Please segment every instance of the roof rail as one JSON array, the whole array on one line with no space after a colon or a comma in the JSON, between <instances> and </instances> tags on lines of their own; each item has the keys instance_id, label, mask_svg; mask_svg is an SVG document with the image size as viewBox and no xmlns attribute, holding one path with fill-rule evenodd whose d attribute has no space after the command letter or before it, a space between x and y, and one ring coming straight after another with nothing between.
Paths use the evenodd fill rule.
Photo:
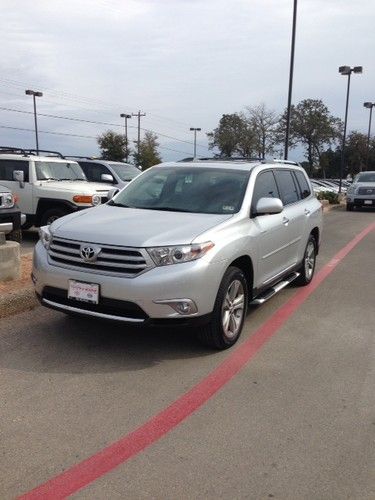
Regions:
<instances>
[{"instance_id":1,"label":"roof rail","mask_svg":"<svg viewBox=\"0 0 375 500\"><path fill-rule=\"evenodd\" d=\"M6 146L0 146L0 154L6 154L7 152L15 154L21 154L24 156L28 156L27 152L22 148Z\"/></svg>"},{"instance_id":2,"label":"roof rail","mask_svg":"<svg viewBox=\"0 0 375 500\"><path fill-rule=\"evenodd\" d=\"M242 161L246 162L263 161L263 159L258 157L195 157L197 158L192 157L188 157L178 161L181 162L190 162L211 161L215 162L226 161Z\"/></svg>"},{"instance_id":3,"label":"roof rail","mask_svg":"<svg viewBox=\"0 0 375 500\"><path fill-rule=\"evenodd\" d=\"M280 163L288 165L300 166L298 162L292 160L288 160L273 158L274 159L262 160L263 163Z\"/></svg>"},{"instance_id":4,"label":"roof rail","mask_svg":"<svg viewBox=\"0 0 375 500\"><path fill-rule=\"evenodd\" d=\"M26 148L25 153L32 155L39 155L39 153L49 153L48 157L49 156L54 156L58 157L62 159L66 159L64 158L66 157L59 152L55 151L38 149L39 150L33 149L27 149Z\"/></svg>"},{"instance_id":5,"label":"roof rail","mask_svg":"<svg viewBox=\"0 0 375 500\"><path fill-rule=\"evenodd\" d=\"M79 159L94 160L100 160L100 158L93 156L88 156L70 155L65 155L65 158L75 158Z\"/></svg>"}]
</instances>

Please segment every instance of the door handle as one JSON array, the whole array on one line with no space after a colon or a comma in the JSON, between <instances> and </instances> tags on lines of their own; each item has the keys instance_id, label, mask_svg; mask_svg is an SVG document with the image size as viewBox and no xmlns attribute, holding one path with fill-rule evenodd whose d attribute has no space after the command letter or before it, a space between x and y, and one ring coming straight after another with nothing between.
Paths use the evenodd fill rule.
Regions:
<instances>
[{"instance_id":1,"label":"door handle","mask_svg":"<svg viewBox=\"0 0 375 500\"><path fill-rule=\"evenodd\" d=\"M289 221L289 219L285 217L283 217L282 221L284 225L288 225Z\"/></svg>"},{"instance_id":2,"label":"door handle","mask_svg":"<svg viewBox=\"0 0 375 500\"><path fill-rule=\"evenodd\" d=\"M304 212L306 216L310 214L310 210L306 209L305 208Z\"/></svg>"}]
</instances>

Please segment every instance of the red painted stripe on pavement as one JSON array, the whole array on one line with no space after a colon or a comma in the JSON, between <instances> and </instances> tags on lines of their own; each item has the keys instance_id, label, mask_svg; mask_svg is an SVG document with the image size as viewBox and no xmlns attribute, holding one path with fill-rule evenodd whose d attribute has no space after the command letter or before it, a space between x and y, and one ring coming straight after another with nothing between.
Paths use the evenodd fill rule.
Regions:
<instances>
[{"instance_id":1,"label":"red painted stripe on pavement","mask_svg":"<svg viewBox=\"0 0 375 500\"><path fill-rule=\"evenodd\" d=\"M337 253L320 271L309 286L300 289L263 324L249 339L245 341L236 349L214 370L209 375L165 409L153 417L144 424L118 441L103 449L94 455L77 464L20 497L23 500L53 500L62 499L78 491L134 456L155 442L174 428L199 408L236 375L243 366L250 361L261 348L319 286L353 248L367 235L375 229L375 222L366 228Z\"/></svg>"}]
</instances>

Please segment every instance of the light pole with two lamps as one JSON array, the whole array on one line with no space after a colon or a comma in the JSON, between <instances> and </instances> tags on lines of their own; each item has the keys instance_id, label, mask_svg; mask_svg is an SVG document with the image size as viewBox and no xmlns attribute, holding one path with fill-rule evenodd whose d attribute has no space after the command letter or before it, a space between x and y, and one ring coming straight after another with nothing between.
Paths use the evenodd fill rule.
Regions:
<instances>
[{"instance_id":1,"label":"light pole with two lamps","mask_svg":"<svg viewBox=\"0 0 375 500\"><path fill-rule=\"evenodd\" d=\"M39 152L38 131L37 122L36 103L36 97L42 97L43 93L41 92L28 89L29 90L25 90L25 94L27 95L31 95L33 96L34 116L35 129L36 143L36 149L37 155Z\"/></svg>"},{"instance_id":2,"label":"light pole with two lamps","mask_svg":"<svg viewBox=\"0 0 375 500\"><path fill-rule=\"evenodd\" d=\"M201 131L201 128L196 128L192 127L191 126L190 131L194 131L194 158L196 158L196 139L197 131Z\"/></svg>"},{"instance_id":3,"label":"light pole with two lamps","mask_svg":"<svg viewBox=\"0 0 375 500\"><path fill-rule=\"evenodd\" d=\"M351 66L340 66L339 69L339 73L344 76L348 76L347 90L346 101L346 106L344 123L344 127L342 145L340 167L339 192L340 194L342 190L342 182L344 166L345 154L346 131L347 127L347 122L349 99L350 83L351 73L363 73L363 67L361 66L349 67Z\"/></svg>"},{"instance_id":4,"label":"light pole with two lamps","mask_svg":"<svg viewBox=\"0 0 375 500\"><path fill-rule=\"evenodd\" d=\"M125 131L126 149L126 163L128 160L128 134L127 121L129 118L130 120L132 116L130 114L122 113L120 115L121 118L124 118L125 122Z\"/></svg>"}]
</instances>

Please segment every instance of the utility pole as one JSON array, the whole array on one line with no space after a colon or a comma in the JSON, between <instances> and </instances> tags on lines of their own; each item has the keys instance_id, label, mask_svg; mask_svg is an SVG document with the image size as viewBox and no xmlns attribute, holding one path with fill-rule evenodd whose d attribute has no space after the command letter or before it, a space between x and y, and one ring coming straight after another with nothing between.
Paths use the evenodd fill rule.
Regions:
<instances>
[{"instance_id":1,"label":"utility pole","mask_svg":"<svg viewBox=\"0 0 375 500\"><path fill-rule=\"evenodd\" d=\"M131 117L133 116L125 113L121 113L120 116L120 117L124 118L125 122L125 131L126 149L126 163L128 160L128 135L127 120L132 118Z\"/></svg>"},{"instance_id":2,"label":"utility pole","mask_svg":"<svg viewBox=\"0 0 375 500\"><path fill-rule=\"evenodd\" d=\"M137 151L138 157L139 159L140 147L140 121L141 117L147 116L146 115L145 113L141 113L141 111L138 111L138 113L132 113L132 116L136 116L138 119L138 134L137 147Z\"/></svg>"}]
</instances>

